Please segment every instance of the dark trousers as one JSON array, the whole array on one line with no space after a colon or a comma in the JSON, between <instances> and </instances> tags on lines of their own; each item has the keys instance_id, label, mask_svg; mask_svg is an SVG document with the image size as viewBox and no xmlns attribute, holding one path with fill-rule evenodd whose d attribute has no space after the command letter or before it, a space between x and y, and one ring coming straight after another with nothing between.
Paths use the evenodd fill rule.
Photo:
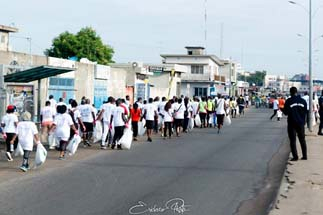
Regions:
<instances>
[{"instance_id":1,"label":"dark trousers","mask_svg":"<svg viewBox=\"0 0 323 215\"><path fill-rule=\"evenodd\" d=\"M189 118L187 117L184 118L183 131L186 131L188 128Z\"/></svg>"},{"instance_id":2,"label":"dark trousers","mask_svg":"<svg viewBox=\"0 0 323 215\"><path fill-rule=\"evenodd\" d=\"M155 117L154 122L153 129L155 133L158 133L158 118L156 119Z\"/></svg>"},{"instance_id":3,"label":"dark trousers","mask_svg":"<svg viewBox=\"0 0 323 215\"><path fill-rule=\"evenodd\" d=\"M323 124L323 111L321 112L322 111L319 112L320 116L320 122L319 129L318 133L321 134L322 134Z\"/></svg>"},{"instance_id":4,"label":"dark trousers","mask_svg":"<svg viewBox=\"0 0 323 215\"><path fill-rule=\"evenodd\" d=\"M208 114L204 113L199 113L200 118L201 122L201 127L205 127L206 114L207 115Z\"/></svg>"},{"instance_id":5,"label":"dark trousers","mask_svg":"<svg viewBox=\"0 0 323 215\"><path fill-rule=\"evenodd\" d=\"M115 128L115 132L113 140L113 144L115 145L117 141L119 141L123 135L125 126L116 126L118 127L113 127Z\"/></svg>"},{"instance_id":6,"label":"dark trousers","mask_svg":"<svg viewBox=\"0 0 323 215\"><path fill-rule=\"evenodd\" d=\"M133 136L135 139L138 135L138 122L136 122L132 121Z\"/></svg>"},{"instance_id":7,"label":"dark trousers","mask_svg":"<svg viewBox=\"0 0 323 215\"><path fill-rule=\"evenodd\" d=\"M289 122L288 127L288 134L290 141L290 145L293 158L298 159L297 149L296 144L296 134L297 134L299 141L301 145L302 154L304 158L307 158L307 149L305 137L305 130L304 125L297 125L293 124L292 126Z\"/></svg>"},{"instance_id":8,"label":"dark trousers","mask_svg":"<svg viewBox=\"0 0 323 215\"><path fill-rule=\"evenodd\" d=\"M171 137L172 133L172 122L164 122L164 137L168 136L167 135L167 129L169 133L169 137Z\"/></svg>"},{"instance_id":9,"label":"dark trousers","mask_svg":"<svg viewBox=\"0 0 323 215\"><path fill-rule=\"evenodd\" d=\"M274 110L274 112L272 116L271 115L270 119L274 119L272 118L275 117L277 113L278 110Z\"/></svg>"},{"instance_id":10,"label":"dark trousers","mask_svg":"<svg viewBox=\"0 0 323 215\"><path fill-rule=\"evenodd\" d=\"M13 150L11 150L11 146L10 142L13 138L15 135L15 133L6 133L7 136L6 141L6 151L9 152L13 152L17 147L18 142L18 138L16 138L14 142L14 146Z\"/></svg>"}]
</instances>

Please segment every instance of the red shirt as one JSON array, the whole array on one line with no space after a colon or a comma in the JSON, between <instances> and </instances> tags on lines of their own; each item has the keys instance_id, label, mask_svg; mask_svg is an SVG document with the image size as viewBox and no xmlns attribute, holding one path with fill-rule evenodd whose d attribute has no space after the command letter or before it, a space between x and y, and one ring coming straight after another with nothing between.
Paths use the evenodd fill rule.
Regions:
<instances>
[{"instance_id":1,"label":"red shirt","mask_svg":"<svg viewBox=\"0 0 323 215\"><path fill-rule=\"evenodd\" d=\"M138 108L136 111L133 107L130 111L132 121L134 122L138 122L140 120L141 114L141 110Z\"/></svg>"}]
</instances>

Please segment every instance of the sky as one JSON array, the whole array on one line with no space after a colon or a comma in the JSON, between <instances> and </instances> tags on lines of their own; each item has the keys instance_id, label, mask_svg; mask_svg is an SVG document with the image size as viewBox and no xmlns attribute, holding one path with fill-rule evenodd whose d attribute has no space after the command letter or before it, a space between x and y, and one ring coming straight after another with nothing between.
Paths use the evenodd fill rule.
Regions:
<instances>
[{"instance_id":1,"label":"sky","mask_svg":"<svg viewBox=\"0 0 323 215\"><path fill-rule=\"evenodd\" d=\"M206 46L207 54L212 54L236 61L241 63L246 71L265 70L270 74L285 75L290 77L298 73L308 73L308 14L307 10L309 0L295 0L299 5L291 4L286 0L207 0L205 4L205 0L77 0L57 0L53 1L45 0L31 0L27 1L15 0L6 1L1 0L0 25L13 25L19 29L19 33L12 34L10 39L12 50L29 53L29 41L23 37L31 37L32 54L42 54L45 49L50 47L53 38L65 31L76 33L83 27L90 26L94 28L101 37L104 43L113 47L115 51L113 60L119 63L138 61L148 63L161 63L160 54L186 54L185 46ZM323 79L323 36L323 7L321 0L312 0L315 14L313 18L313 77ZM205 26L205 5L207 13L207 21ZM207 32L207 41L205 41L205 28ZM303 34L302 38L296 34ZM222 43L222 55L220 53Z\"/></svg>"}]
</instances>

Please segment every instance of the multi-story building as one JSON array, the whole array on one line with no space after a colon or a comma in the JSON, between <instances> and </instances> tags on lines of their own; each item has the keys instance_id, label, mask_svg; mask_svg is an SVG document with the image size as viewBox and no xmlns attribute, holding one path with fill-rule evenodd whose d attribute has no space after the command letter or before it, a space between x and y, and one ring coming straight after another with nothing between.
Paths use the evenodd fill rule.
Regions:
<instances>
[{"instance_id":1,"label":"multi-story building","mask_svg":"<svg viewBox=\"0 0 323 215\"><path fill-rule=\"evenodd\" d=\"M285 93L289 91L289 81L287 77L282 75L266 75L265 77L264 84L264 88L271 91L275 91L281 93Z\"/></svg>"},{"instance_id":2,"label":"multi-story building","mask_svg":"<svg viewBox=\"0 0 323 215\"><path fill-rule=\"evenodd\" d=\"M10 48L9 43L9 33L14 33L18 31L18 29L17 28L1 25L0 26L0 51L9 51Z\"/></svg>"},{"instance_id":3,"label":"multi-story building","mask_svg":"<svg viewBox=\"0 0 323 215\"><path fill-rule=\"evenodd\" d=\"M187 51L187 54L162 54L161 56L163 59L163 63L170 64L175 64L184 65L188 67L187 73L183 73L181 77L181 94L191 97L194 96L204 96L215 95L218 93L226 93L226 85L225 87L226 80L225 76L220 75L219 67L224 65L223 61L214 55L208 55L204 53L204 47L186 47Z\"/></svg>"}]
</instances>

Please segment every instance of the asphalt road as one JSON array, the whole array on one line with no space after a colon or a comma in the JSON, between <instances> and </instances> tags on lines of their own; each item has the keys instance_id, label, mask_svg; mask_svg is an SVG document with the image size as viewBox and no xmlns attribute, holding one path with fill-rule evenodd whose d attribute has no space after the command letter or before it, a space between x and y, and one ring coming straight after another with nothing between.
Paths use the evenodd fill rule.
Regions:
<instances>
[{"instance_id":1,"label":"asphalt road","mask_svg":"<svg viewBox=\"0 0 323 215\"><path fill-rule=\"evenodd\" d=\"M264 197L258 197L262 189L270 184L269 175L270 162L274 159L282 161L274 163L276 172L281 172L285 165L285 158L278 157L277 153L286 139L286 119L281 122L268 120L272 110L256 109L250 109L244 117L235 119L230 127L224 127L222 134L217 134L215 129L196 129L191 133L169 140L163 140L159 137L154 138L152 143L140 142L135 144L131 150L113 151L109 150L105 151L88 150L90 156L79 159L72 158L65 161L58 161L46 163L40 170L33 170L26 173L14 172L11 178L0 182L0 215L57 215L61 214L72 215L106 215L149 214L166 214L218 215L243 214L238 210L248 201L248 215L265 213L275 191L271 192ZM267 199L264 206L258 203L249 203L253 199Z\"/></svg>"}]
</instances>

